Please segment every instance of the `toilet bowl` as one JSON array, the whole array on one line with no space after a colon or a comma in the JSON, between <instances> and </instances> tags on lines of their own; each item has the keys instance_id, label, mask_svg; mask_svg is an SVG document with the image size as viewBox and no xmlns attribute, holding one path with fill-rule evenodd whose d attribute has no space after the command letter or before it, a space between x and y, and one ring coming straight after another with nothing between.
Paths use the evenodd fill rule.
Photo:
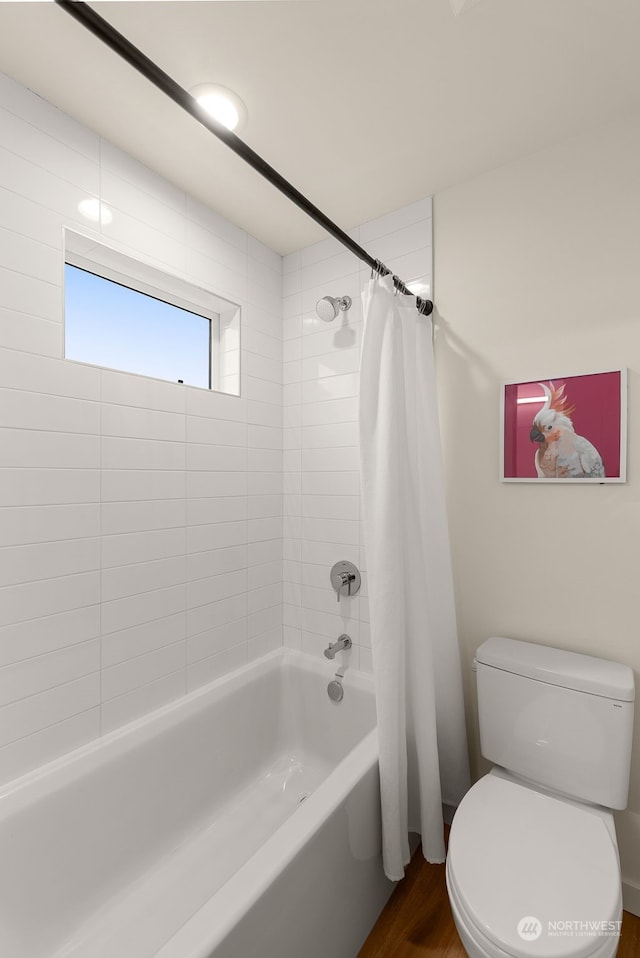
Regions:
<instances>
[{"instance_id":1,"label":"toilet bowl","mask_svg":"<svg viewBox=\"0 0 640 958\"><path fill-rule=\"evenodd\" d=\"M556 796L518 780L495 768L469 791L458 808L451 833L446 868L447 886L454 919L469 958L612 958L616 954L622 910L622 897L618 855L612 816L610 811Z\"/></svg>"},{"instance_id":2,"label":"toilet bowl","mask_svg":"<svg viewBox=\"0 0 640 958\"><path fill-rule=\"evenodd\" d=\"M446 870L447 887L455 924L469 958L613 958L617 952L622 915L622 890L619 859L612 809L627 806L634 705L633 673L627 666L561 650L503 638L491 638L477 650L476 661L481 752L495 766L469 790L458 807L450 831Z\"/></svg>"}]
</instances>

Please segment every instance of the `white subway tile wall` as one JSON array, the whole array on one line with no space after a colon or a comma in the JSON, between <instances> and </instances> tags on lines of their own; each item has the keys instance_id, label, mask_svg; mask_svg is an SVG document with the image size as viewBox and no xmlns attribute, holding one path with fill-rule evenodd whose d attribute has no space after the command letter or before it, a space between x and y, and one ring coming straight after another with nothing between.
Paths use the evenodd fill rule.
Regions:
<instances>
[{"instance_id":1,"label":"white subway tile wall","mask_svg":"<svg viewBox=\"0 0 640 958\"><path fill-rule=\"evenodd\" d=\"M331 238L283 258L14 81L0 74L0 782L7 781L150 711L284 643L318 655L344 631L355 644L342 660L351 667L371 671L365 552L361 525L357 427L362 288L370 271ZM239 302L242 308L241 399L63 360L63 229L66 225ZM361 226L351 234L406 281L431 286L431 202L425 200ZM361 593L338 603L329 583L329 568L340 559L354 560L364 574ZM352 296L353 307L329 326L315 316L315 303L322 295ZM105 205L112 216L93 223L83 218L78 205L89 197Z\"/></svg>"},{"instance_id":2,"label":"white subway tile wall","mask_svg":"<svg viewBox=\"0 0 640 958\"><path fill-rule=\"evenodd\" d=\"M358 437L359 356L362 332L361 290L370 277L370 269L346 252L331 238L283 258L284 508L284 644L318 655L343 632L353 639L353 649L338 656L334 663L372 671L366 566L360 499ZM430 296L432 281L432 200L426 199L364 224L350 235L386 264L407 283L419 284L421 296ZM355 597L342 597L339 604L329 581L329 569L338 560L350 560L360 567L363 587ZM328 325L316 317L315 305L319 297L351 295L353 307Z\"/></svg>"},{"instance_id":3,"label":"white subway tile wall","mask_svg":"<svg viewBox=\"0 0 640 958\"><path fill-rule=\"evenodd\" d=\"M0 782L6 781L97 737L282 644L283 472L282 411L282 258L11 79L0 75ZM242 399L63 360L63 226L71 227L240 303L242 310ZM91 223L80 214L78 205L89 197L105 205L113 218Z\"/></svg>"}]
</instances>

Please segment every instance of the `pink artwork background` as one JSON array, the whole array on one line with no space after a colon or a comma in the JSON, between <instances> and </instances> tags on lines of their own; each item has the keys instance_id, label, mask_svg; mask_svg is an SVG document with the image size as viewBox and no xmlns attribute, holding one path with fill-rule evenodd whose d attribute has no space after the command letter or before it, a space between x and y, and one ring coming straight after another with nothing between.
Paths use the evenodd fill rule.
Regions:
<instances>
[{"instance_id":1,"label":"pink artwork background","mask_svg":"<svg viewBox=\"0 0 640 958\"><path fill-rule=\"evenodd\" d=\"M619 478L621 474L621 371L505 385L504 406L504 478L537 478L534 459L537 446L529 437L534 418L544 404L545 397L539 383L549 386L552 381L556 388L564 384L567 403L576 407L571 417L576 433L585 437L596 447L604 463L606 478ZM530 401L538 397L540 402Z\"/></svg>"}]
</instances>

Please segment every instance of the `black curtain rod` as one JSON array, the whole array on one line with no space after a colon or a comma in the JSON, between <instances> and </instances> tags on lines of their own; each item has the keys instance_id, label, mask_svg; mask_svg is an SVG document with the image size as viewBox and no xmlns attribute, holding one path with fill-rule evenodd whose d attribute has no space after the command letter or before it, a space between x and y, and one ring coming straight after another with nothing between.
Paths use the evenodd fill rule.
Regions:
<instances>
[{"instance_id":1,"label":"black curtain rod","mask_svg":"<svg viewBox=\"0 0 640 958\"><path fill-rule=\"evenodd\" d=\"M82 0L54 0L57 4L95 35L180 106L285 195L343 245L381 275L389 275L392 271L380 261L375 259L332 221L318 208L236 135L210 116L191 95ZM416 297L418 309L425 315L432 314L433 302ZM401 292L411 294L407 286L394 275L393 279L396 287Z\"/></svg>"}]
</instances>

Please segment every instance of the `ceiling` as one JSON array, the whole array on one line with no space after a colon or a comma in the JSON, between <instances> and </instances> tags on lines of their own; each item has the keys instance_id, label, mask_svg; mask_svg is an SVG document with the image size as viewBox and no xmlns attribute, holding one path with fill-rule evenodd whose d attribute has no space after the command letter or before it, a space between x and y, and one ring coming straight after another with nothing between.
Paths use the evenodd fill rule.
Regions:
<instances>
[{"instance_id":1,"label":"ceiling","mask_svg":"<svg viewBox=\"0 0 640 958\"><path fill-rule=\"evenodd\" d=\"M248 121L240 137L345 230L588 128L594 129L621 114L640 109L640 4L635 0L194 0L113 0L90 5L186 89L209 80L235 89L248 107ZM321 239L325 233L273 187L53 2L0 2L0 68L283 254Z\"/></svg>"}]
</instances>

